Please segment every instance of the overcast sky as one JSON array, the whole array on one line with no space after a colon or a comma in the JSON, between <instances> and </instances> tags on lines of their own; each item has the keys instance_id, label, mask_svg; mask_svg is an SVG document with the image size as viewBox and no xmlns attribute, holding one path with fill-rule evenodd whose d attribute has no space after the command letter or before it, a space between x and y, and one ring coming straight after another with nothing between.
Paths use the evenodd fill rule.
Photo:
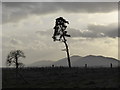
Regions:
<instances>
[{"instance_id":1,"label":"overcast sky","mask_svg":"<svg viewBox=\"0 0 120 90\"><path fill-rule=\"evenodd\" d=\"M119 0L0 0L3 2L119 2Z\"/></svg>"},{"instance_id":2,"label":"overcast sky","mask_svg":"<svg viewBox=\"0 0 120 90\"><path fill-rule=\"evenodd\" d=\"M2 22L3 28L2 37L3 41L2 46L3 50L3 65L4 65L7 54L12 50L17 49L23 50L24 54L25 52L26 58L22 61L26 64L29 64L37 61L44 60L53 60L55 61L60 59L66 57L66 53L60 50L64 49L64 44L61 42L53 42L52 38L54 23L55 25L55 19L61 16L63 17L70 22L67 29L69 34L71 35L71 38L67 38L68 43L69 45L70 53L71 57L73 55L87 56L85 55L102 55L104 56L118 58L118 3L116 2L63 2L3 2L2 5L3 13L2 11L3 17L3 24Z\"/></svg>"}]
</instances>

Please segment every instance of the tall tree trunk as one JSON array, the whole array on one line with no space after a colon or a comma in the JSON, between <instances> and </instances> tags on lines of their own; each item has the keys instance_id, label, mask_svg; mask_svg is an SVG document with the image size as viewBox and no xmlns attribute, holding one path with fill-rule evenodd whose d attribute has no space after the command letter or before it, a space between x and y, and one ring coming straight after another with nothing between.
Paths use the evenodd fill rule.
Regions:
<instances>
[{"instance_id":1,"label":"tall tree trunk","mask_svg":"<svg viewBox=\"0 0 120 90\"><path fill-rule=\"evenodd\" d=\"M64 35L63 36L64 42L66 49L68 61L69 68L71 68L71 64L70 60L69 49Z\"/></svg>"},{"instance_id":2,"label":"tall tree trunk","mask_svg":"<svg viewBox=\"0 0 120 90\"><path fill-rule=\"evenodd\" d=\"M16 85L18 81L17 77L18 79L18 58L19 57L15 56L16 62Z\"/></svg>"},{"instance_id":3,"label":"tall tree trunk","mask_svg":"<svg viewBox=\"0 0 120 90\"><path fill-rule=\"evenodd\" d=\"M18 57L16 55L16 69L18 69Z\"/></svg>"}]
</instances>

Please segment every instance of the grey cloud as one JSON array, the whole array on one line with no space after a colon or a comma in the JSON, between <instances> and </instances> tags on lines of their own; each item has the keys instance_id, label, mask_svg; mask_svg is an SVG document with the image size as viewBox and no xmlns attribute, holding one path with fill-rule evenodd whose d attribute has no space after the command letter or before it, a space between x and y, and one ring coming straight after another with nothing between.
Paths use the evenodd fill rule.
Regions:
<instances>
[{"instance_id":1,"label":"grey cloud","mask_svg":"<svg viewBox=\"0 0 120 90\"><path fill-rule=\"evenodd\" d=\"M54 0L11 0L10 2L29 2L27 1L32 2L119 2L119 0L62 0L58 1ZM3 2L8 2L10 1L8 0L3 0Z\"/></svg>"},{"instance_id":2,"label":"grey cloud","mask_svg":"<svg viewBox=\"0 0 120 90\"><path fill-rule=\"evenodd\" d=\"M10 42L15 45L19 43L14 39L13 38Z\"/></svg>"},{"instance_id":3,"label":"grey cloud","mask_svg":"<svg viewBox=\"0 0 120 90\"><path fill-rule=\"evenodd\" d=\"M88 30L82 31L74 29L70 29L71 37L73 34L73 37L80 37L91 38L95 38L110 37L112 38L119 37L118 34L118 28L117 23L111 23L113 24L105 25L96 25L92 24L88 25Z\"/></svg>"},{"instance_id":4,"label":"grey cloud","mask_svg":"<svg viewBox=\"0 0 120 90\"><path fill-rule=\"evenodd\" d=\"M114 37L118 37L118 27L116 23L111 23L113 24L105 25L91 25L93 24L89 25L88 24L88 29L93 32L97 34L102 33L104 34L104 36L116 38Z\"/></svg>"},{"instance_id":5,"label":"grey cloud","mask_svg":"<svg viewBox=\"0 0 120 90\"><path fill-rule=\"evenodd\" d=\"M46 36L46 34L49 38L51 36L52 38L53 33L53 29L48 29L50 30L42 31L36 31L35 33L38 35L42 36Z\"/></svg>"},{"instance_id":6,"label":"grey cloud","mask_svg":"<svg viewBox=\"0 0 120 90\"><path fill-rule=\"evenodd\" d=\"M89 30L84 31L84 32L77 29L71 28L66 29L68 30L68 34L70 34L72 38L76 37L80 37L91 38L95 38L99 36L99 37L101 36ZM50 36L52 37L52 35L54 31L55 30L49 29L51 30L43 31L38 31L35 33L41 36L45 36L43 35Z\"/></svg>"},{"instance_id":7,"label":"grey cloud","mask_svg":"<svg viewBox=\"0 0 120 90\"><path fill-rule=\"evenodd\" d=\"M113 38L118 37L118 27L116 23L111 23L113 24L105 25L96 25L92 24L88 25L88 30L82 30L71 28L66 29L68 30L68 34L70 34L72 38L77 37L92 38L96 38L109 37ZM54 30L52 29L48 29L50 30L42 31L37 31L36 33L40 35L41 37L43 35L52 36Z\"/></svg>"},{"instance_id":8,"label":"grey cloud","mask_svg":"<svg viewBox=\"0 0 120 90\"><path fill-rule=\"evenodd\" d=\"M10 44L15 45L19 45L23 43L19 40L13 38L13 39L10 40Z\"/></svg>"},{"instance_id":9,"label":"grey cloud","mask_svg":"<svg viewBox=\"0 0 120 90\"><path fill-rule=\"evenodd\" d=\"M82 37L89 38L93 38L97 37L96 33L93 32L89 30L83 30L85 31L81 30L71 28L67 30L70 30L68 31L71 36L71 37L75 38L73 37Z\"/></svg>"},{"instance_id":10,"label":"grey cloud","mask_svg":"<svg viewBox=\"0 0 120 90\"><path fill-rule=\"evenodd\" d=\"M117 2L3 2L3 23L6 22L13 22L18 21L24 18L25 18L30 15L33 14L39 15L44 14L54 13L60 10L62 10L69 13L105 13L110 12L116 10L117 10L117 4L118 6Z\"/></svg>"}]
</instances>

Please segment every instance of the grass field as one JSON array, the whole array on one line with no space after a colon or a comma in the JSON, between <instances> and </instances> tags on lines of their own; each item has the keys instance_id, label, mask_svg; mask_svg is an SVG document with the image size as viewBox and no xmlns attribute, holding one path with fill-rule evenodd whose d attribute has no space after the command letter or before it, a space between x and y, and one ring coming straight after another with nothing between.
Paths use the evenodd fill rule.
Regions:
<instances>
[{"instance_id":1,"label":"grass field","mask_svg":"<svg viewBox=\"0 0 120 90\"><path fill-rule=\"evenodd\" d=\"M2 71L2 86L3 90L5 88L117 88L119 87L120 89L120 85L119 74L120 70L117 68L81 68L75 67L70 69L66 67L53 67L55 68L49 67L45 67L47 68L21 68L18 70L19 74L18 73L16 77L16 70L13 68L3 68Z\"/></svg>"}]
</instances>

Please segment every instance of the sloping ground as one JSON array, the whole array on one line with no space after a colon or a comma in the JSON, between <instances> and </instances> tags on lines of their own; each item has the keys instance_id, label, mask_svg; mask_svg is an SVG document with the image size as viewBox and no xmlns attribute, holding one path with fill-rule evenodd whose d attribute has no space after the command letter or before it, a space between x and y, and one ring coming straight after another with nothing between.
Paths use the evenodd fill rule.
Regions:
<instances>
[{"instance_id":1,"label":"sloping ground","mask_svg":"<svg viewBox=\"0 0 120 90\"><path fill-rule=\"evenodd\" d=\"M120 70L117 68L71 68L71 69L63 67L59 67L53 68L48 67L44 68L23 68L19 69L19 74L18 74L16 79L16 76L15 69L10 68L6 69L4 67L3 72L3 79L2 77L3 84L3 88L117 88L119 87L120 89L120 85L119 74Z\"/></svg>"}]
</instances>

